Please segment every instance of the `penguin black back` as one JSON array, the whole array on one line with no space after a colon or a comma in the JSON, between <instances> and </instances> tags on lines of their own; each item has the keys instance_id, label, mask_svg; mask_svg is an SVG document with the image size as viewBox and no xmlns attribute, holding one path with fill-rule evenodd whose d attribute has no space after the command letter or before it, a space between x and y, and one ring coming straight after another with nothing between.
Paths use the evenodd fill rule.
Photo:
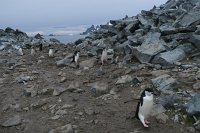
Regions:
<instances>
[{"instance_id":1,"label":"penguin black back","mask_svg":"<svg viewBox=\"0 0 200 133\"><path fill-rule=\"evenodd\" d=\"M74 62L75 62L75 56L76 56L78 52L81 52L78 50L74 52L73 58L71 62L71 63Z\"/></svg>"},{"instance_id":2,"label":"penguin black back","mask_svg":"<svg viewBox=\"0 0 200 133\"><path fill-rule=\"evenodd\" d=\"M41 42L39 45L39 49L41 52L43 48L43 44Z\"/></svg>"}]
</instances>

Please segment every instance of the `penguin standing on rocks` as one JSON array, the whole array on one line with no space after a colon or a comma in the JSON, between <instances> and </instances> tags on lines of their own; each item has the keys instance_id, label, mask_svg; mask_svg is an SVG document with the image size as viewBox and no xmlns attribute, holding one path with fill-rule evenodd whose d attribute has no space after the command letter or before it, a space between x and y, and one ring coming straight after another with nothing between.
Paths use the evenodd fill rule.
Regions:
<instances>
[{"instance_id":1,"label":"penguin standing on rocks","mask_svg":"<svg viewBox=\"0 0 200 133\"><path fill-rule=\"evenodd\" d=\"M18 50L18 54L22 56L23 56L23 52L22 48L19 48Z\"/></svg>"},{"instance_id":2,"label":"penguin standing on rocks","mask_svg":"<svg viewBox=\"0 0 200 133\"><path fill-rule=\"evenodd\" d=\"M51 47L49 50L49 57L53 57L54 55L54 51Z\"/></svg>"},{"instance_id":3,"label":"penguin standing on rocks","mask_svg":"<svg viewBox=\"0 0 200 133\"><path fill-rule=\"evenodd\" d=\"M104 61L107 61L108 57L107 49L105 48L102 53L101 58L102 66L104 63Z\"/></svg>"},{"instance_id":4,"label":"penguin standing on rocks","mask_svg":"<svg viewBox=\"0 0 200 133\"><path fill-rule=\"evenodd\" d=\"M76 52L75 50L72 61L73 62L77 63L75 64L78 65L79 55L80 57L80 51L78 49Z\"/></svg>"},{"instance_id":5,"label":"penguin standing on rocks","mask_svg":"<svg viewBox=\"0 0 200 133\"><path fill-rule=\"evenodd\" d=\"M43 48L43 44L41 42L39 45L39 49L41 52Z\"/></svg>"},{"instance_id":6,"label":"penguin standing on rocks","mask_svg":"<svg viewBox=\"0 0 200 133\"><path fill-rule=\"evenodd\" d=\"M142 93L140 99L140 101L138 103L135 115L136 118L141 121L144 127L149 127L149 125L148 125L150 122L149 123L147 119L153 107L153 90L149 88L146 88Z\"/></svg>"},{"instance_id":7,"label":"penguin standing on rocks","mask_svg":"<svg viewBox=\"0 0 200 133\"><path fill-rule=\"evenodd\" d=\"M35 47L32 47L31 50L31 55L33 55L34 56L36 52L35 49Z\"/></svg>"}]
</instances>

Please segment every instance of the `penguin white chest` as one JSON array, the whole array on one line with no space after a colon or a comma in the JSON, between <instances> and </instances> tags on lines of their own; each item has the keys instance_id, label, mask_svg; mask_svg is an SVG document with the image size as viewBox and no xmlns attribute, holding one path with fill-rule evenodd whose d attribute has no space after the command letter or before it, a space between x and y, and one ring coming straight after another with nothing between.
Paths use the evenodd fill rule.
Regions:
<instances>
[{"instance_id":1,"label":"penguin white chest","mask_svg":"<svg viewBox=\"0 0 200 133\"><path fill-rule=\"evenodd\" d=\"M148 117L153 107L153 95L149 96L147 96L143 97L143 105L141 106L140 104L139 114L143 115L145 118Z\"/></svg>"},{"instance_id":2,"label":"penguin white chest","mask_svg":"<svg viewBox=\"0 0 200 133\"><path fill-rule=\"evenodd\" d=\"M20 56L21 55L22 57L23 53L22 48L19 48L18 52Z\"/></svg>"},{"instance_id":3,"label":"penguin white chest","mask_svg":"<svg viewBox=\"0 0 200 133\"><path fill-rule=\"evenodd\" d=\"M107 50L103 50L101 58L102 63L104 62L102 61L107 61L108 55L107 54Z\"/></svg>"},{"instance_id":4,"label":"penguin white chest","mask_svg":"<svg viewBox=\"0 0 200 133\"><path fill-rule=\"evenodd\" d=\"M78 63L79 55L79 53L77 53L74 58L74 60L77 64Z\"/></svg>"},{"instance_id":5,"label":"penguin white chest","mask_svg":"<svg viewBox=\"0 0 200 133\"><path fill-rule=\"evenodd\" d=\"M31 51L31 55L35 55L35 49L32 48Z\"/></svg>"},{"instance_id":6,"label":"penguin white chest","mask_svg":"<svg viewBox=\"0 0 200 133\"><path fill-rule=\"evenodd\" d=\"M50 49L49 52L49 57L53 57L54 55L53 49Z\"/></svg>"}]
</instances>

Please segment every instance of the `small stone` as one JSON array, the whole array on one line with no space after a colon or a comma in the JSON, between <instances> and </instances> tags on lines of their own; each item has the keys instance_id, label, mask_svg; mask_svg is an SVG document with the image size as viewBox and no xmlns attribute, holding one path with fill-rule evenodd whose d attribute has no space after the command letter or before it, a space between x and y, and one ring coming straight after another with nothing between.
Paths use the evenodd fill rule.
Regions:
<instances>
[{"instance_id":1,"label":"small stone","mask_svg":"<svg viewBox=\"0 0 200 133\"><path fill-rule=\"evenodd\" d=\"M156 116L165 112L166 111L164 107L160 104L157 104L153 105L153 108L150 115L152 116Z\"/></svg>"},{"instance_id":2,"label":"small stone","mask_svg":"<svg viewBox=\"0 0 200 133\"><path fill-rule=\"evenodd\" d=\"M16 115L18 116L11 117L6 120L3 124L0 124L4 127L6 127L15 126L21 124L21 120L22 121L20 116Z\"/></svg>"},{"instance_id":3,"label":"small stone","mask_svg":"<svg viewBox=\"0 0 200 133\"><path fill-rule=\"evenodd\" d=\"M68 79L66 77L62 77L60 81L60 83L62 83L66 81Z\"/></svg>"},{"instance_id":4,"label":"small stone","mask_svg":"<svg viewBox=\"0 0 200 133\"><path fill-rule=\"evenodd\" d=\"M47 103L47 99L41 99L35 102L36 103L31 104L31 107L35 109L38 108L39 108L46 104Z\"/></svg>"},{"instance_id":5,"label":"small stone","mask_svg":"<svg viewBox=\"0 0 200 133\"><path fill-rule=\"evenodd\" d=\"M59 127L55 129L50 130L49 133L74 133L74 132L73 128L71 124L67 124L67 125Z\"/></svg>"},{"instance_id":6,"label":"small stone","mask_svg":"<svg viewBox=\"0 0 200 133\"><path fill-rule=\"evenodd\" d=\"M68 113L64 110L59 110L54 114L62 116L67 114Z\"/></svg>"},{"instance_id":7,"label":"small stone","mask_svg":"<svg viewBox=\"0 0 200 133\"><path fill-rule=\"evenodd\" d=\"M60 115L56 115L52 117L49 119L56 120L60 118Z\"/></svg>"},{"instance_id":8,"label":"small stone","mask_svg":"<svg viewBox=\"0 0 200 133\"><path fill-rule=\"evenodd\" d=\"M62 106L61 109L68 109L74 107L74 105L66 104Z\"/></svg>"},{"instance_id":9,"label":"small stone","mask_svg":"<svg viewBox=\"0 0 200 133\"><path fill-rule=\"evenodd\" d=\"M193 127L186 127L186 132L189 133L195 133L195 128Z\"/></svg>"},{"instance_id":10,"label":"small stone","mask_svg":"<svg viewBox=\"0 0 200 133\"><path fill-rule=\"evenodd\" d=\"M91 115L94 113L93 109L89 108L84 108L86 114Z\"/></svg>"},{"instance_id":11,"label":"small stone","mask_svg":"<svg viewBox=\"0 0 200 133\"><path fill-rule=\"evenodd\" d=\"M157 122L160 123L165 124L169 118L166 114L162 113L160 114L156 117Z\"/></svg>"},{"instance_id":12,"label":"small stone","mask_svg":"<svg viewBox=\"0 0 200 133\"><path fill-rule=\"evenodd\" d=\"M91 85L91 92L95 94L96 95L100 95L108 93L109 89L108 91L109 87L108 89L108 84L104 82L96 82L89 85L90 87Z\"/></svg>"},{"instance_id":13,"label":"small stone","mask_svg":"<svg viewBox=\"0 0 200 133\"><path fill-rule=\"evenodd\" d=\"M193 85L193 89L198 90L200 89L200 81L199 81Z\"/></svg>"},{"instance_id":14,"label":"small stone","mask_svg":"<svg viewBox=\"0 0 200 133\"><path fill-rule=\"evenodd\" d=\"M35 97L37 95L37 91L34 90L34 86L30 88L25 88L24 91L24 95L27 96Z\"/></svg>"},{"instance_id":15,"label":"small stone","mask_svg":"<svg viewBox=\"0 0 200 133\"><path fill-rule=\"evenodd\" d=\"M68 87L67 90L71 92L74 92L78 90L79 88L80 90L80 85L81 87L83 83L81 82L76 81L72 81Z\"/></svg>"},{"instance_id":16,"label":"small stone","mask_svg":"<svg viewBox=\"0 0 200 133\"><path fill-rule=\"evenodd\" d=\"M128 83L132 81L132 77L129 75L123 75L125 76L121 76L120 79L119 77L116 83L114 84L123 84Z\"/></svg>"},{"instance_id":17,"label":"small stone","mask_svg":"<svg viewBox=\"0 0 200 133\"><path fill-rule=\"evenodd\" d=\"M58 88L54 88L53 95L53 96L57 96L66 91L68 89L61 87L56 87Z\"/></svg>"},{"instance_id":18,"label":"small stone","mask_svg":"<svg viewBox=\"0 0 200 133\"><path fill-rule=\"evenodd\" d=\"M77 114L81 116L83 115L83 112L78 112Z\"/></svg>"}]
</instances>

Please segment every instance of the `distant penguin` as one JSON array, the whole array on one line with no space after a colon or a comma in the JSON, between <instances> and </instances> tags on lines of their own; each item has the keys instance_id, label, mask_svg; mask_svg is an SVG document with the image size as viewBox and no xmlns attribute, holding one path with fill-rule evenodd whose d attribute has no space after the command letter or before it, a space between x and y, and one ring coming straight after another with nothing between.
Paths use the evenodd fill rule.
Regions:
<instances>
[{"instance_id":1,"label":"distant penguin","mask_svg":"<svg viewBox=\"0 0 200 133\"><path fill-rule=\"evenodd\" d=\"M105 60L106 62L108 58L107 49L105 48L102 53L101 58L102 65L103 65Z\"/></svg>"},{"instance_id":2,"label":"distant penguin","mask_svg":"<svg viewBox=\"0 0 200 133\"><path fill-rule=\"evenodd\" d=\"M146 88L142 93L140 99L140 101L138 103L135 115L136 118L141 121L144 127L150 127L148 126L149 122L147 120L148 116L149 116L151 111L153 107L153 90L149 88Z\"/></svg>"},{"instance_id":3,"label":"distant penguin","mask_svg":"<svg viewBox=\"0 0 200 133\"><path fill-rule=\"evenodd\" d=\"M49 51L49 57L53 57L54 56L54 52L52 48L50 48Z\"/></svg>"},{"instance_id":4,"label":"distant penguin","mask_svg":"<svg viewBox=\"0 0 200 133\"><path fill-rule=\"evenodd\" d=\"M39 49L41 52L43 48L43 44L41 42L39 45Z\"/></svg>"},{"instance_id":5,"label":"distant penguin","mask_svg":"<svg viewBox=\"0 0 200 133\"><path fill-rule=\"evenodd\" d=\"M80 51L78 50L79 51L75 51L73 57L72 62L75 62L77 66L78 64L79 57L80 55Z\"/></svg>"},{"instance_id":6,"label":"distant penguin","mask_svg":"<svg viewBox=\"0 0 200 133\"><path fill-rule=\"evenodd\" d=\"M18 54L22 56L23 56L23 52L22 48L19 48L18 50Z\"/></svg>"},{"instance_id":7,"label":"distant penguin","mask_svg":"<svg viewBox=\"0 0 200 133\"><path fill-rule=\"evenodd\" d=\"M32 48L31 49L31 55L33 55L34 56L36 52L34 47Z\"/></svg>"}]
</instances>

